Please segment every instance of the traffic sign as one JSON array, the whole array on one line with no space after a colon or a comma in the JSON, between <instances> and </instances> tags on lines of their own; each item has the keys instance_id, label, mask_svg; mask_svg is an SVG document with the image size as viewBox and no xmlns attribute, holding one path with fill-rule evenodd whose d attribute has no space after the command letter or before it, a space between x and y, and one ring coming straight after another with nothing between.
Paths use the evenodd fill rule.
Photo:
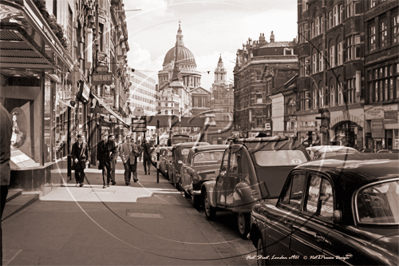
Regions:
<instances>
[{"instance_id":1,"label":"traffic sign","mask_svg":"<svg viewBox=\"0 0 399 266\"><path fill-rule=\"evenodd\" d=\"M132 132L146 132L147 128L147 124L146 117L141 117L140 119L136 118L132 118L131 121L131 128Z\"/></svg>"},{"instance_id":2,"label":"traffic sign","mask_svg":"<svg viewBox=\"0 0 399 266\"><path fill-rule=\"evenodd\" d=\"M92 85L111 85L113 82L113 77L112 73L109 73L105 74L93 74L92 79Z\"/></svg>"},{"instance_id":3,"label":"traffic sign","mask_svg":"<svg viewBox=\"0 0 399 266\"><path fill-rule=\"evenodd\" d=\"M104 109L106 108L101 107L97 107L95 108L91 108L90 113L96 113L105 114L109 114L108 110Z\"/></svg>"},{"instance_id":4,"label":"traffic sign","mask_svg":"<svg viewBox=\"0 0 399 266\"><path fill-rule=\"evenodd\" d=\"M96 72L100 74L104 74L108 73L108 66L98 66L97 65Z\"/></svg>"},{"instance_id":5,"label":"traffic sign","mask_svg":"<svg viewBox=\"0 0 399 266\"><path fill-rule=\"evenodd\" d=\"M137 117L145 116L144 115L144 109L141 107L135 107L133 115Z\"/></svg>"},{"instance_id":6,"label":"traffic sign","mask_svg":"<svg viewBox=\"0 0 399 266\"><path fill-rule=\"evenodd\" d=\"M147 130L146 125L144 124L132 124L131 128L132 132L146 132Z\"/></svg>"}]
</instances>

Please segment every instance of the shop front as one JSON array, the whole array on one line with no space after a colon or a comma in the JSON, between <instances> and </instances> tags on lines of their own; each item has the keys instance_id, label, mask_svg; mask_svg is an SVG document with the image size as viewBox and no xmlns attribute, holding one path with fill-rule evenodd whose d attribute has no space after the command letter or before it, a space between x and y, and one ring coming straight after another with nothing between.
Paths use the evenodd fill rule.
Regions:
<instances>
[{"instance_id":1,"label":"shop front","mask_svg":"<svg viewBox=\"0 0 399 266\"><path fill-rule=\"evenodd\" d=\"M352 147L358 149L362 149L364 146L364 111L361 107L357 109L343 110L330 113L331 117L330 124L330 141L331 145L336 145Z\"/></svg>"},{"instance_id":2,"label":"shop front","mask_svg":"<svg viewBox=\"0 0 399 266\"><path fill-rule=\"evenodd\" d=\"M318 131L318 121L316 120L317 114L311 114L309 115L305 115L297 116L297 131L298 139L306 146L308 146L312 144L319 144L320 140L318 139L320 139Z\"/></svg>"},{"instance_id":3,"label":"shop front","mask_svg":"<svg viewBox=\"0 0 399 266\"><path fill-rule=\"evenodd\" d=\"M397 104L395 105L373 106L365 107L365 114L366 124L365 128L366 134L366 147L371 150L375 152L381 149L399 149L399 139L398 132L399 128L398 119L398 108Z\"/></svg>"},{"instance_id":4,"label":"shop front","mask_svg":"<svg viewBox=\"0 0 399 266\"><path fill-rule=\"evenodd\" d=\"M25 190L39 190L45 193L55 184L61 184L61 175L52 175L53 168L58 166L57 156L56 129L57 124L56 113L57 92L63 90L67 84L72 85L72 81L68 79L66 73L72 71L73 66L71 57L53 32L32 1L21 1L11 2L5 1L0 3L0 98L1 102L10 114L13 122L11 148L11 186ZM59 129L57 134L61 134Z\"/></svg>"}]
</instances>

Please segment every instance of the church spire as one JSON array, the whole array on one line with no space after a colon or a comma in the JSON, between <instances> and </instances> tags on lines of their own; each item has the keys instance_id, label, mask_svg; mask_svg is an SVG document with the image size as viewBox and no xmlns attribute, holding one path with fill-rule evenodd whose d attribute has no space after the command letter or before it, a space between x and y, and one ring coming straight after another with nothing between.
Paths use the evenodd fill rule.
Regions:
<instances>
[{"instance_id":1,"label":"church spire","mask_svg":"<svg viewBox=\"0 0 399 266\"><path fill-rule=\"evenodd\" d=\"M179 21L179 28L177 32L176 39L177 45L184 46L183 40L183 36L181 28L181 21Z\"/></svg>"},{"instance_id":2,"label":"church spire","mask_svg":"<svg viewBox=\"0 0 399 266\"><path fill-rule=\"evenodd\" d=\"M174 67L171 81L178 80L179 80L179 75L180 71L178 65L178 40L175 45L175 50Z\"/></svg>"},{"instance_id":3,"label":"church spire","mask_svg":"<svg viewBox=\"0 0 399 266\"><path fill-rule=\"evenodd\" d=\"M225 68L224 67L223 61L221 55L220 53L220 55L217 67L214 72L215 76L214 83L217 84L226 83L226 78L227 72Z\"/></svg>"}]
</instances>

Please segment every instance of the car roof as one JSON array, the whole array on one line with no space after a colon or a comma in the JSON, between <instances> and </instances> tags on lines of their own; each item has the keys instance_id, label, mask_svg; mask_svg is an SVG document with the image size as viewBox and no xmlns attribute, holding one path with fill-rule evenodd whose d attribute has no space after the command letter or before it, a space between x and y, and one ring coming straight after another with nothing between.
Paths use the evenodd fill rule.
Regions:
<instances>
[{"instance_id":1,"label":"car roof","mask_svg":"<svg viewBox=\"0 0 399 266\"><path fill-rule=\"evenodd\" d=\"M173 145L177 148L178 147L192 147L202 145L210 145L209 143L205 142L185 142L183 143L178 143Z\"/></svg>"},{"instance_id":2,"label":"car roof","mask_svg":"<svg viewBox=\"0 0 399 266\"><path fill-rule=\"evenodd\" d=\"M198 146L191 148L194 150L198 152L199 151L217 150L224 150L228 148L230 146L228 145L205 145L203 146Z\"/></svg>"},{"instance_id":3,"label":"car roof","mask_svg":"<svg viewBox=\"0 0 399 266\"><path fill-rule=\"evenodd\" d=\"M392 178L399 177L399 160L397 155L391 154L365 154L361 153L359 154L353 154L330 157L331 158L312 161L299 165L294 169L312 170L326 173L339 179L343 184L348 183L356 183L360 186L366 183Z\"/></svg>"},{"instance_id":4,"label":"car roof","mask_svg":"<svg viewBox=\"0 0 399 266\"><path fill-rule=\"evenodd\" d=\"M308 147L305 149L315 151L315 150L320 151L322 151L321 150L325 152L326 151L331 151L346 150L350 150L357 151L357 150L351 147L342 146L334 145L323 145L319 146L316 146Z\"/></svg>"}]
</instances>

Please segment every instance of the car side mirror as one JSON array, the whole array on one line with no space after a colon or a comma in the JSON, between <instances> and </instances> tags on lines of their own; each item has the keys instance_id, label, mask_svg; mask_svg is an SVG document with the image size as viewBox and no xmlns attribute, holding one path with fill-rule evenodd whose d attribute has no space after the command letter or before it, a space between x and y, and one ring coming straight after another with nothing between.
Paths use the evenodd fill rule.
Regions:
<instances>
[{"instance_id":1,"label":"car side mirror","mask_svg":"<svg viewBox=\"0 0 399 266\"><path fill-rule=\"evenodd\" d=\"M333 213L333 221L336 223L338 223L342 221L342 211L340 210L335 210Z\"/></svg>"},{"instance_id":2,"label":"car side mirror","mask_svg":"<svg viewBox=\"0 0 399 266\"><path fill-rule=\"evenodd\" d=\"M266 198L270 195L269 194L266 183L263 181L259 183L259 187L262 197L262 198Z\"/></svg>"},{"instance_id":3,"label":"car side mirror","mask_svg":"<svg viewBox=\"0 0 399 266\"><path fill-rule=\"evenodd\" d=\"M183 164L182 160L178 160L178 164Z\"/></svg>"}]
</instances>

